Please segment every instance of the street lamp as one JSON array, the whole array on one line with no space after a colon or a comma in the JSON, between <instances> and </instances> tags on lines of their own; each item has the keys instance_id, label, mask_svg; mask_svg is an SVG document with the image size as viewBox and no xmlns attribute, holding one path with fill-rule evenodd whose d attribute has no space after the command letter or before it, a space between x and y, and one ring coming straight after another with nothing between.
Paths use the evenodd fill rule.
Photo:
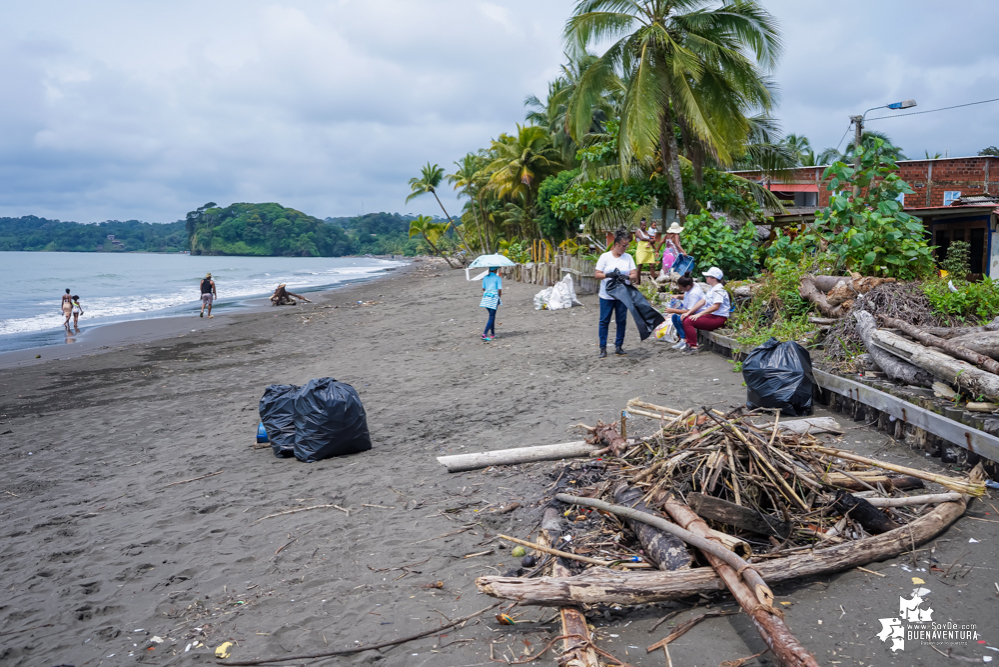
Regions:
<instances>
[{"instance_id":1,"label":"street lamp","mask_svg":"<svg viewBox=\"0 0 999 667\"><path fill-rule=\"evenodd\" d=\"M865 111L863 115L851 117L851 121L855 127L855 138L854 147L855 151L854 162L855 173L859 171L860 161L858 150L860 146L862 137L864 118L869 111L882 108L897 110L911 108L917 106L916 100L912 99L907 99L900 102L892 103L872 108ZM859 186L854 186L854 197L859 196Z\"/></svg>"}]
</instances>

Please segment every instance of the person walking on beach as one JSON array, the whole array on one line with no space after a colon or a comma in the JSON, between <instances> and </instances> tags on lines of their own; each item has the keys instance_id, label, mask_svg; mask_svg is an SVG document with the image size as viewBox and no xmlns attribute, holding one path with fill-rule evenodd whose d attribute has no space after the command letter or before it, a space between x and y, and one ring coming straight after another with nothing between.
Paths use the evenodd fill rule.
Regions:
<instances>
[{"instance_id":1,"label":"person walking on beach","mask_svg":"<svg viewBox=\"0 0 999 667\"><path fill-rule=\"evenodd\" d=\"M210 271L200 283L201 297L201 311L199 317L204 317L205 313L205 307L207 306L209 319L213 318L211 313L213 301L217 298L216 286L213 280Z\"/></svg>"},{"instance_id":2,"label":"person walking on beach","mask_svg":"<svg viewBox=\"0 0 999 667\"><path fill-rule=\"evenodd\" d=\"M638 229L634 230L637 241L637 245L635 257L635 262L638 268L638 278L635 282L636 285L640 284L641 276L642 272L647 265L650 277L654 279L655 255L654 245L655 243L655 233L651 232L647 229L647 225L646 218L642 217L640 221Z\"/></svg>"},{"instance_id":3,"label":"person walking on beach","mask_svg":"<svg viewBox=\"0 0 999 667\"><path fill-rule=\"evenodd\" d=\"M725 325L731 313L731 307L730 298L723 284L723 273L719 267L712 267L706 272L702 272L710 289L706 296L694 306L695 313L684 320L684 336L688 346L684 353L694 354L699 351L697 344L697 330L712 331ZM708 306L702 310L701 306L706 304Z\"/></svg>"},{"instance_id":4,"label":"person walking on beach","mask_svg":"<svg viewBox=\"0 0 999 667\"><path fill-rule=\"evenodd\" d=\"M65 318L64 326L68 328L73 308L72 301L71 291L68 287L62 297L61 304L61 311Z\"/></svg>"},{"instance_id":5,"label":"person walking on beach","mask_svg":"<svg viewBox=\"0 0 999 667\"><path fill-rule=\"evenodd\" d=\"M638 280L638 271L634 259L625 252L629 243L629 235L623 231L617 231L611 249L600 256L596 265L595 278L601 281L599 291L600 312L599 327L599 341L600 349L599 358L605 358L608 332L611 314L615 314L616 326L615 353L620 356L628 354L623 350L627 313L626 305L608 294L607 287L611 274L627 274L629 283Z\"/></svg>"},{"instance_id":6,"label":"person walking on beach","mask_svg":"<svg viewBox=\"0 0 999 667\"><path fill-rule=\"evenodd\" d=\"M479 306L486 308L489 314L486 326L481 339L486 342L494 340L496 336L495 331L495 320L498 307L501 303L502 285L502 281L499 275L497 267L490 267L487 274L482 280L483 295Z\"/></svg>"},{"instance_id":7,"label":"person walking on beach","mask_svg":"<svg viewBox=\"0 0 999 667\"><path fill-rule=\"evenodd\" d=\"M84 312L80 303L79 302L80 297L77 295L72 295L72 304L73 324L75 329L79 330L78 323L78 319Z\"/></svg>"},{"instance_id":8,"label":"person walking on beach","mask_svg":"<svg viewBox=\"0 0 999 667\"><path fill-rule=\"evenodd\" d=\"M687 318L707 308L704 293L693 279L690 272L687 272L676 281L683 294L681 307L668 307L663 310L663 314L671 314L673 324L680 341L671 348L684 352L688 347L685 335L684 323ZM701 304L698 309L697 304Z\"/></svg>"}]
</instances>

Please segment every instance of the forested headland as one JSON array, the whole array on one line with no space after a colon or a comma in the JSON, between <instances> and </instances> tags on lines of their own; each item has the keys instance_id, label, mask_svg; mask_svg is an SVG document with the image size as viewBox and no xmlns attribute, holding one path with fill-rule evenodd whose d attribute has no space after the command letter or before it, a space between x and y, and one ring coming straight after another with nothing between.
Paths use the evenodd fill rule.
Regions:
<instances>
[{"instance_id":1,"label":"forested headland","mask_svg":"<svg viewBox=\"0 0 999 667\"><path fill-rule=\"evenodd\" d=\"M150 223L132 220L122 222L115 220L92 224L83 224L69 221L51 220L34 216L0 218L0 251L47 251L80 252L108 251L179 252L187 249L187 234L184 221L169 223Z\"/></svg>"}]
</instances>

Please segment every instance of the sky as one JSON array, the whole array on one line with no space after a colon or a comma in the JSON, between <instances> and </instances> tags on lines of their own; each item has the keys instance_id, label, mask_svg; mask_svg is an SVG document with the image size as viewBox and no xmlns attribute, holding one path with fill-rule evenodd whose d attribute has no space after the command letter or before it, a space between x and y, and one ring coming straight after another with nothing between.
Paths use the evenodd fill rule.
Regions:
<instances>
[{"instance_id":1,"label":"sky","mask_svg":"<svg viewBox=\"0 0 999 667\"><path fill-rule=\"evenodd\" d=\"M531 93L542 97L564 60L561 34L576 2L569 0L345 0L312 1L202 0L91 0L87 2L40 0L6 5L0 15L0 216L32 215L85 222L113 219L171 222L206 203L277 202L316 216L346 216L376 211L441 215L432 196L406 202L409 181L429 161L451 170L455 161L524 121L524 98ZM762 0L781 25L785 50L774 77L781 90L778 117L785 132L807 136L816 150L838 145L853 113L914 97L920 111L999 97L999 42L994 36L999 6L994 0L969 0L949 6L927 0ZM925 152L964 156L999 142L999 102L960 109L872 121L867 127L885 132L913 159ZM439 190L445 207L455 214L463 204L446 185Z\"/></svg>"}]
</instances>

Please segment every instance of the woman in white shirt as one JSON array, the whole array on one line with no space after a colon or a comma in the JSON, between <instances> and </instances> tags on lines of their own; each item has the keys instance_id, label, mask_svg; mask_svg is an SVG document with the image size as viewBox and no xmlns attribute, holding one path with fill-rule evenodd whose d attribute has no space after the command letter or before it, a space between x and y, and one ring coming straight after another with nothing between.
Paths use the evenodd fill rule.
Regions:
<instances>
[{"instance_id":1,"label":"woman in white shirt","mask_svg":"<svg viewBox=\"0 0 999 667\"><path fill-rule=\"evenodd\" d=\"M703 273L710 290L703 300L695 306L695 314L686 317L683 322L684 326L685 340L688 346L685 352L690 353L696 353L700 350L697 345L697 330L712 331L725 325L731 313L731 306L729 296L723 285L723 273L719 267L712 267L707 271ZM701 309L702 305L707 307Z\"/></svg>"},{"instance_id":2,"label":"woman in white shirt","mask_svg":"<svg viewBox=\"0 0 999 667\"><path fill-rule=\"evenodd\" d=\"M688 347L685 337L684 320L689 317L707 308L705 296L699 285L693 279L689 271L678 279L677 283L683 294L681 308L668 307L663 310L664 313L672 314L672 321L676 332L680 340L672 349L685 351Z\"/></svg>"},{"instance_id":3,"label":"woman in white shirt","mask_svg":"<svg viewBox=\"0 0 999 667\"><path fill-rule=\"evenodd\" d=\"M634 259L625 252L630 242L627 232L620 231L616 234L612 248L600 256L596 265L595 278L601 281L599 291L600 312L599 329L600 358L606 357L606 346L611 313L615 314L616 326L615 355L627 355L623 348L627 314L627 308L625 304L608 294L606 287L610 280L609 276L616 271L627 276L630 282L638 282L638 272Z\"/></svg>"}]
</instances>

